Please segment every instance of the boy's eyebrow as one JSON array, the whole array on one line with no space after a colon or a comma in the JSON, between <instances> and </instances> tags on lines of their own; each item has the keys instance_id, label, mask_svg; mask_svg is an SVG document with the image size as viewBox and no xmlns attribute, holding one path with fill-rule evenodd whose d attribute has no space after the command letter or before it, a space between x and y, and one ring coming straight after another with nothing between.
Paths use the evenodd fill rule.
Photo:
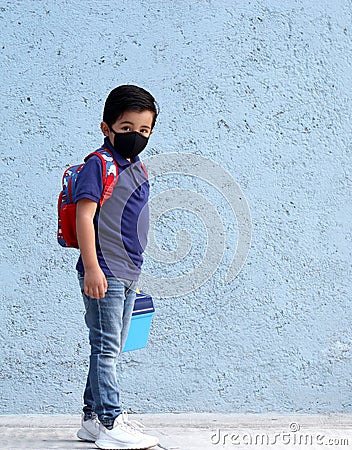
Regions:
<instances>
[{"instance_id":1,"label":"boy's eyebrow","mask_svg":"<svg viewBox=\"0 0 352 450\"><path fill-rule=\"evenodd\" d=\"M124 121L120 123L120 125L125 124L133 125L135 124L129 121ZM147 128L151 129L151 127L146 125L143 125L142 128Z\"/></svg>"}]
</instances>

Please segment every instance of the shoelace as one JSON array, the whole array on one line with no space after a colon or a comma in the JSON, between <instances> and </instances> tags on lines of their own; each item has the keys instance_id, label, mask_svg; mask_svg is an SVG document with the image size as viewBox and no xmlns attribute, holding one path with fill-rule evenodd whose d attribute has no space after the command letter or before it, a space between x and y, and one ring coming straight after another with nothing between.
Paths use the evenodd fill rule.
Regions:
<instances>
[{"instance_id":1,"label":"shoelace","mask_svg":"<svg viewBox=\"0 0 352 450\"><path fill-rule=\"evenodd\" d=\"M131 432L136 435L142 433L144 428L145 428L143 424L135 420L131 421L128 417L128 413L125 411L123 411L122 414L123 423L127 430Z\"/></svg>"},{"instance_id":2,"label":"shoelace","mask_svg":"<svg viewBox=\"0 0 352 450\"><path fill-rule=\"evenodd\" d=\"M145 427L141 422L134 420L129 420L127 411L122 411L122 416L124 424L127 428L129 430L134 433L132 434L138 434L143 432L143 430ZM163 447L160 443L156 446L164 450L169 450L165 447Z\"/></svg>"},{"instance_id":3,"label":"shoelace","mask_svg":"<svg viewBox=\"0 0 352 450\"><path fill-rule=\"evenodd\" d=\"M124 424L129 428L139 433L142 433L144 428L145 428L144 425L136 420L131 420L129 419L127 411L123 411L122 414L122 419Z\"/></svg>"}]
</instances>

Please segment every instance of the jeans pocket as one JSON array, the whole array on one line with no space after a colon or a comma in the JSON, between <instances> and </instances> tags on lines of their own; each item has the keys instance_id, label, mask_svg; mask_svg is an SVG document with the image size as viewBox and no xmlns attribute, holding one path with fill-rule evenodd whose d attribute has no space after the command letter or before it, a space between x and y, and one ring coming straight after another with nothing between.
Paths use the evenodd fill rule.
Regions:
<instances>
[{"instance_id":1,"label":"jeans pocket","mask_svg":"<svg viewBox=\"0 0 352 450\"><path fill-rule=\"evenodd\" d=\"M108 286L108 293L113 293L120 294L124 292L125 288L125 287L124 283L120 280L114 277L106 277Z\"/></svg>"}]
</instances>

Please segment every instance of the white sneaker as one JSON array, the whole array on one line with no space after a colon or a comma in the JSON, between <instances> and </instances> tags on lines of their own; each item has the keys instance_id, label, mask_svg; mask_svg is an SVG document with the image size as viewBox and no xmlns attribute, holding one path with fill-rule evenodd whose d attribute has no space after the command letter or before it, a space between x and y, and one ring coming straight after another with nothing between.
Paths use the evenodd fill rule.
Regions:
<instances>
[{"instance_id":1,"label":"white sneaker","mask_svg":"<svg viewBox=\"0 0 352 450\"><path fill-rule=\"evenodd\" d=\"M113 427L110 431L100 423L99 428L99 436L95 443L98 448L106 450L110 450L121 449L125 450L130 449L148 449L157 445L159 442L158 438L145 434L140 431L141 424L137 427L135 423L129 421L126 411L116 417Z\"/></svg>"},{"instance_id":2,"label":"white sneaker","mask_svg":"<svg viewBox=\"0 0 352 450\"><path fill-rule=\"evenodd\" d=\"M99 435L99 423L100 423L96 414L93 414L92 418L88 420L84 421L84 415L82 416L81 423L81 427L79 431L77 433L77 437L82 440L84 441L91 442L95 442Z\"/></svg>"}]
</instances>

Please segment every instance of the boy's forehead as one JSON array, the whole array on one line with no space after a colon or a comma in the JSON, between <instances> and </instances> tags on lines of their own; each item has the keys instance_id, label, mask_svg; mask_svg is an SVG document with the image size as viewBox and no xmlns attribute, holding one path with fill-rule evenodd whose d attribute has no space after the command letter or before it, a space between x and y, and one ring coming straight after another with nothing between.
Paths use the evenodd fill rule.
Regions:
<instances>
[{"instance_id":1,"label":"boy's forehead","mask_svg":"<svg viewBox=\"0 0 352 450\"><path fill-rule=\"evenodd\" d=\"M133 124L142 124L151 127L154 118L154 114L152 111L146 110L142 110L144 111L126 111L117 119L116 123L122 124L120 123L125 122L127 122Z\"/></svg>"}]
</instances>

